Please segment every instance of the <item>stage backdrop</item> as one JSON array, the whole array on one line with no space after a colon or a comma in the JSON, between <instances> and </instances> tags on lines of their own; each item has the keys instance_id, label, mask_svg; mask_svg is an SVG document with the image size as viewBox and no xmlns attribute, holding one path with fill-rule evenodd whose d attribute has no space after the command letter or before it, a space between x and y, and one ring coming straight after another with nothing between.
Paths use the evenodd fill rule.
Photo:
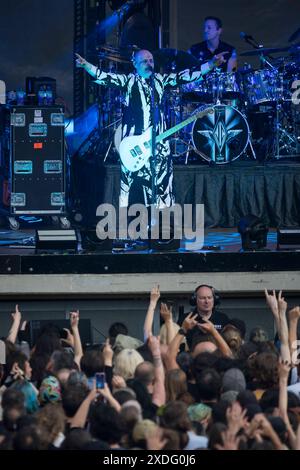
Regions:
<instances>
[{"instance_id":1,"label":"stage backdrop","mask_svg":"<svg viewBox=\"0 0 300 470\"><path fill-rule=\"evenodd\" d=\"M73 89L73 0L15 0L11 2L5 1L0 1L0 54L1 60L0 79L5 81L7 90L25 89L25 77L30 76L45 76L57 78L57 94L65 99L68 108L72 111Z\"/></svg>"},{"instance_id":2,"label":"stage backdrop","mask_svg":"<svg viewBox=\"0 0 300 470\"><path fill-rule=\"evenodd\" d=\"M170 31L170 46L186 50L193 44L202 41L203 20L207 15L218 16L223 22L223 34L222 39L237 48L238 53L252 48L244 40L240 39L240 32L244 32L254 37L258 43L262 44L267 47L289 46L288 39L300 26L300 0L251 0L251 3L247 0L171 0L170 5L171 12ZM244 62L248 62L258 67L259 63L258 59L251 60L247 57L239 57L239 66L242 66ZM281 54L274 54L275 58Z\"/></svg>"},{"instance_id":3,"label":"stage backdrop","mask_svg":"<svg viewBox=\"0 0 300 470\"><path fill-rule=\"evenodd\" d=\"M11 2L1 1L0 10L0 55L1 59L0 80L5 80L8 90L25 88L25 76L49 76L57 79L58 87L58 94L64 98L68 106L72 111L73 73L73 0L15 0ZM205 15L215 15L222 18L224 25L224 40L236 46L239 52L244 51L250 47L239 38L240 30L253 35L257 40L267 46L277 46L286 45L288 38L300 25L300 0L228 0L170 0L170 42L169 46L187 50L191 44L202 40L202 23ZM114 42L118 31L114 30L109 36L109 41ZM240 58L240 64L244 64L244 59Z\"/></svg>"}]
</instances>

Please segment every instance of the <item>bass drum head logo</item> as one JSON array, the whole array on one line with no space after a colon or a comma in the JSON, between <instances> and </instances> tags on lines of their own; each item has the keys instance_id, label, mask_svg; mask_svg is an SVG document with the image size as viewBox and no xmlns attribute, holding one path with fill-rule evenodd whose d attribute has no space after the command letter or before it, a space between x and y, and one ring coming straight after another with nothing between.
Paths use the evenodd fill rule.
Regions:
<instances>
[{"instance_id":1,"label":"bass drum head logo","mask_svg":"<svg viewBox=\"0 0 300 470\"><path fill-rule=\"evenodd\" d=\"M206 160L218 164L224 164L236 160L245 150L248 144L249 136L249 129L247 121L239 111L231 106L219 105L213 106L214 112L196 120L193 127L192 134L192 138L195 151Z\"/></svg>"}]
</instances>

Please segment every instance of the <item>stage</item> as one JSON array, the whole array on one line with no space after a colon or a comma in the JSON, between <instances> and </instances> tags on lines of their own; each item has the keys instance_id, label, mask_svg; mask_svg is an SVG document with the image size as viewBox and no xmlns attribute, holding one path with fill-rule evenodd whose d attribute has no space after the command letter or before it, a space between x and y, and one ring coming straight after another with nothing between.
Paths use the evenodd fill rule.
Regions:
<instances>
[{"instance_id":1,"label":"stage","mask_svg":"<svg viewBox=\"0 0 300 470\"><path fill-rule=\"evenodd\" d=\"M190 290L190 283L199 283L198 279L215 285L217 278L220 290L241 292L252 291L258 283L269 280L273 282L272 287L291 290L299 290L300 251L277 251L277 238L276 227L299 226L300 216L300 163L280 161L260 163L253 161L240 161L227 165L194 165L190 166L174 165L174 182L177 204L205 204L205 235L203 249L192 252L188 241L182 240L179 249L166 251L164 244L153 250L146 246L127 246L107 251L101 251L101 244L83 249L80 243L81 226L72 225L79 234L78 254L71 254L63 251L51 253L35 254L35 229L40 228L58 229L37 218L19 217L20 230L15 232L2 227L0 234L0 295L26 293L25 284L33 277L28 293L45 295L49 293L72 295L76 292L82 296L116 294L143 293L148 291L148 285L155 279L164 285L167 292L183 293ZM241 252L241 240L237 227L240 218L251 213L261 218L270 227L266 251ZM119 186L119 166L109 165L103 168L103 201L117 206ZM13 288L16 277L21 278ZM92 201L96 208L100 201ZM171 275L174 282L168 283ZM21 279L24 275L24 285Z\"/></svg>"},{"instance_id":2,"label":"stage","mask_svg":"<svg viewBox=\"0 0 300 470\"><path fill-rule=\"evenodd\" d=\"M193 252L187 250L188 242L182 241L180 249L171 251L157 250L137 250L133 248L108 252L81 250L74 255L62 252L35 254L34 241L35 231L31 228L16 232L1 230L0 261L0 272L1 276L0 291L1 297L27 295L83 296L84 297L95 296L143 294L149 291L149 286L158 282L166 293L183 294L191 290L191 284L205 282L218 285L220 290L226 292L255 292L263 286L287 290L293 292L299 290L300 274L300 251L276 251L277 234L274 229L268 232L268 241L266 251L242 252L240 237L237 232L229 229L213 229L206 230L203 250Z\"/></svg>"}]
</instances>

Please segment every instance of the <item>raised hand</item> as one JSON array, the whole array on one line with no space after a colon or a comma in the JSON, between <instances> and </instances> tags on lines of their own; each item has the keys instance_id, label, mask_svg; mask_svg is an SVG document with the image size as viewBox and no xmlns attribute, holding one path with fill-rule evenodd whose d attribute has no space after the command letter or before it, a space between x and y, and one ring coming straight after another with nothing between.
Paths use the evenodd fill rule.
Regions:
<instances>
[{"instance_id":1,"label":"raised hand","mask_svg":"<svg viewBox=\"0 0 300 470\"><path fill-rule=\"evenodd\" d=\"M150 294L150 301L153 302L157 303L160 297L160 288L158 284L157 286L153 287Z\"/></svg>"},{"instance_id":2,"label":"raised hand","mask_svg":"<svg viewBox=\"0 0 300 470\"><path fill-rule=\"evenodd\" d=\"M160 314L165 323L168 321L172 321L172 307L168 308L167 304L163 303L161 303L160 308Z\"/></svg>"},{"instance_id":3,"label":"raised hand","mask_svg":"<svg viewBox=\"0 0 300 470\"><path fill-rule=\"evenodd\" d=\"M274 289L272 294L269 294L266 288L264 291L267 304L275 317L278 317L278 302L276 296L275 290Z\"/></svg>"},{"instance_id":4,"label":"raised hand","mask_svg":"<svg viewBox=\"0 0 300 470\"><path fill-rule=\"evenodd\" d=\"M192 312L188 315L187 315L182 324L182 328L186 331L193 329L194 327L198 325L198 323L196 320L198 314L193 314L193 312Z\"/></svg>"},{"instance_id":5,"label":"raised hand","mask_svg":"<svg viewBox=\"0 0 300 470\"><path fill-rule=\"evenodd\" d=\"M68 332L67 333L67 338L65 338L61 339L61 341L66 343L67 344L71 347L74 348L74 337L70 331L69 329L65 328L64 327L64 331Z\"/></svg>"},{"instance_id":6,"label":"raised hand","mask_svg":"<svg viewBox=\"0 0 300 470\"><path fill-rule=\"evenodd\" d=\"M126 388L126 383L123 377L118 375L114 375L112 379L112 385L114 390L124 388Z\"/></svg>"},{"instance_id":7,"label":"raised hand","mask_svg":"<svg viewBox=\"0 0 300 470\"><path fill-rule=\"evenodd\" d=\"M23 370L21 369L20 368L17 363L14 363L11 370L10 374L13 376L14 380L24 380L25 378L25 374Z\"/></svg>"},{"instance_id":8,"label":"raised hand","mask_svg":"<svg viewBox=\"0 0 300 470\"><path fill-rule=\"evenodd\" d=\"M228 425L228 427L233 433L237 434L241 428L245 428L247 425L247 418L245 418L245 416L247 412L247 409L243 410L241 406L238 402L234 402L231 407L228 408L226 412L226 416Z\"/></svg>"},{"instance_id":9,"label":"raised hand","mask_svg":"<svg viewBox=\"0 0 300 470\"><path fill-rule=\"evenodd\" d=\"M78 67L82 67L83 68L88 62L81 56L77 53L75 53L76 59L75 58L76 62L76 66Z\"/></svg>"},{"instance_id":10,"label":"raised hand","mask_svg":"<svg viewBox=\"0 0 300 470\"><path fill-rule=\"evenodd\" d=\"M287 309L287 303L282 295L282 291L280 291L278 295L278 306L279 314L285 314L285 313Z\"/></svg>"},{"instance_id":11,"label":"raised hand","mask_svg":"<svg viewBox=\"0 0 300 470\"><path fill-rule=\"evenodd\" d=\"M70 325L72 329L75 328L77 328L79 323L79 310L72 312L70 312Z\"/></svg>"},{"instance_id":12,"label":"raised hand","mask_svg":"<svg viewBox=\"0 0 300 470\"><path fill-rule=\"evenodd\" d=\"M198 328L202 330L205 333L212 334L214 332L215 328L213 323L208 320L204 319L203 320L204 323L197 323Z\"/></svg>"},{"instance_id":13,"label":"raised hand","mask_svg":"<svg viewBox=\"0 0 300 470\"><path fill-rule=\"evenodd\" d=\"M111 346L109 338L107 338L103 349L103 353L104 361L105 365L111 365L112 363L113 355L114 353Z\"/></svg>"},{"instance_id":14,"label":"raised hand","mask_svg":"<svg viewBox=\"0 0 300 470\"><path fill-rule=\"evenodd\" d=\"M15 307L15 312L11 313L12 318L14 322L20 322L21 320L21 311L20 313L19 309L17 304Z\"/></svg>"},{"instance_id":15,"label":"raised hand","mask_svg":"<svg viewBox=\"0 0 300 470\"><path fill-rule=\"evenodd\" d=\"M300 317L300 307L298 306L295 307L289 311L289 320L292 321L298 320Z\"/></svg>"},{"instance_id":16,"label":"raised hand","mask_svg":"<svg viewBox=\"0 0 300 470\"><path fill-rule=\"evenodd\" d=\"M225 60L224 55L228 54L230 52L228 51L217 54L213 57L213 61L214 65L218 67L224 63L226 63L226 58Z\"/></svg>"}]
</instances>

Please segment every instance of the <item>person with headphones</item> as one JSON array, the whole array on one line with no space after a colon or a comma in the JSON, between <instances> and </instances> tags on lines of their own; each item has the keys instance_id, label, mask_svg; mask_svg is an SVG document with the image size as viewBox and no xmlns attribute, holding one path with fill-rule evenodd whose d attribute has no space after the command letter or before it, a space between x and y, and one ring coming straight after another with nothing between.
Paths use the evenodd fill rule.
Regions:
<instances>
[{"instance_id":1,"label":"person with headphones","mask_svg":"<svg viewBox=\"0 0 300 470\"><path fill-rule=\"evenodd\" d=\"M202 65L196 70L186 70L168 74L154 73L154 59L152 53L147 50L139 50L133 53L132 62L136 72L128 74L122 74L106 72L90 63L76 53L76 66L82 68L95 79L95 83L107 87L114 87L122 91L124 95L121 138L141 135L150 128L154 127L156 136L167 130L163 111L163 94L166 89L193 82L203 79L203 76L217 66L223 63L225 52L214 56L210 61ZM165 140L158 144L156 158L151 157L143 162L143 166L137 171L128 170L122 161L121 166L121 177L119 207L127 207L136 203L142 203L147 207L154 204L160 209L172 206L175 202L172 186L173 176L172 161L169 143ZM137 148L138 155L133 155L139 161L141 149ZM156 184L152 185L153 177ZM154 160L155 168L151 165ZM144 142L148 146L149 142Z\"/></svg>"},{"instance_id":2,"label":"person with headphones","mask_svg":"<svg viewBox=\"0 0 300 470\"><path fill-rule=\"evenodd\" d=\"M216 330L221 331L225 325L227 325L230 321L227 315L216 309L216 308L220 303L220 296L212 286L204 284L200 284L195 290L190 300L190 305L195 307L193 313L199 315L195 318L199 325L207 320L208 320L213 324ZM197 343L207 334L196 325L191 331L181 333L186 334L187 343L191 351ZM184 313L178 317L178 324L181 326L188 313Z\"/></svg>"}]
</instances>

